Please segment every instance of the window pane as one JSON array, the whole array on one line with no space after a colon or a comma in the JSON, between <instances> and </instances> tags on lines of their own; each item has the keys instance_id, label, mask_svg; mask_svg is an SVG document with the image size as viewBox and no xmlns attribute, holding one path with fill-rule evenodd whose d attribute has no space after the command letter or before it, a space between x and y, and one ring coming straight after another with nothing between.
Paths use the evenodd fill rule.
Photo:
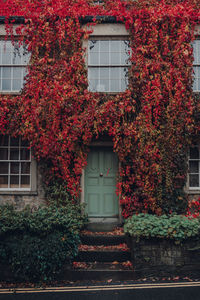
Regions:
<instances>
[{"instance_id":1,"label":"window pane","mask_svg":"<svg viewBox=\"0 0 200 300\"><path fill-rule=\"evenodd\" d=\"M109 52L109 45L110 41L108 40L101 40L99 41L100 45L100 52Z\"/></svg>"},{"instance_id":2,"label":"window pane","mask_svg":"<svg viewBox=\"0 0 200 300\"><path fill-rule=\"evenodd\" d=\"M10 187L13 188L19 188L19 176L10 176Z\"/></svg>"},{"instance_id":3,"label":"window pane","mask_svg":"<svg viewBox=\"0 0 200 300\"><path fill-rule=\"evenodd\" d=\"M199 161L190 161L189 164L189 172L192 173L199 173Z\"/></svg>"},{"instance_id":4,"label":"window pane","mask_svg":"<svg viewBox=\"0 0 200 300\"><path fill-rule=\"evenodd\" d=\"M10 137L10 146L19 146L19 137Z\"/></svg>"},{"instance_id":5,"label":"window pane","mask_svg":"<svg viewBox=\"0 0 200 300\"><path fill-rule=\"evenodd\" d=\"M8 146L8 136L6 135L0 135L0 146Z\"/></svg>"},{"instance_id":6,"label":"window pane","mask_svg":"<svg viewBox=\"0 0 200 300\"><path fill-rule=\"evenodd\" d=\"M197 91L200 91L200 78L198 78L197 81Z\"/></svg>"},{"instance_id":7,"label":"window pane","mask_svg":"<svg viewBox=\"0 0 200 300\"><path fill-rule=\"evenodd\" d=\"M17 64L26 64L29 62L30 56L30 52L29 54L26 48L26 46L19 45L19 44L17 41L13 47L13 61L12 63L16 65Z\"/></svg>"},{"instance_id":8,"label":"window pane","mask_svg":"<svg viewBox=\"0 0 200 300\"><path fill-rule=\"evenodd\" d=\"M11 79L5 79L3 80L2 81L2 90L6 91L10 91L11 89Z\"/></svg>"},{"instance_id":9,"label":"window pane","mask_svg":"<svg viewBox=\"0 0 200 300\"><path fill-rule=\"evenodd\" d=\"M8 176L0 176L0 188L8 188Z\"/></svg>"},{"instance_id":10,"label":"window pane","mask_svg":"<svg viewBox=\"0 0 200 300\"><path fill-rule=\"evenodd\" d=\"M19 168L20 164L18 163L11 163L11 169L10 173L13 174L19 174L19 170L20 172Z\"/></svg>"},{"instance_id":11,"label":"window pane","mask_svg":"<svg viewBox=\"0 0 200 300\"><path fill-rule=\"evenodd\" d=\"M120 52L121 50L121 42L122 41L118 40L113 41L115 40L111 41L110 42L110 51L113 52Z\"/></svg>"},{"instance_id":12,"label":"window pane","mask_svg":"<svg viewBox=\"0 0 200 300\"><path fill-rule=\"evenodd\" d=\"M195 66L194 69L194 74L193 89L195 91L199 91L200 89L200 68L199 66Z\"/></svg>"},{"instance_id":13,"label":"window pane","mask_svg":"<svg viewBox=\"0 0 200 300\"><path fill-rule=\"evenodd\" d=\"M112 52L111 55L111 65L120 65L121 64L120 57L120 53L118 52Z\"/></svg>"},{"instance_id":14,"label":"window pane","mask_svg":"<svg viewBox=\"0 0 200 300\"><path fill-rule=\"evenodd\" d=\"M131 49L130 51L129 41L121 41L121 64L123 65L130 64L129 57L130 59L130 53Z\"/></svg>"},{"instance_id":15,"label":"window pane","mask_svg":"<svg viewBox=\"0 0 200 300\"><path fill-rule=\"evenodd\" d=\"M97 92L109 92L109 81L107 80L100 80L100 82L97 86Z\"/></svg>"},{"instance_id":16,"label":"window pane","mask_svg":"<svg viewBox=\"0 0 200 300\"><path fill-rule=\"evenodd\" d=\"M30 174L30 163L26 162L22 162L24 163L21 163L21 173L24 174Z\"/></svg>"},{"instance_id":17,"label":"window pane","mask_svg":"<svg viewBox=\"0 0 200 300\"><path fill-rule=\"evenodd\" d=\"M129 55L126 53L122 52L121 55L121 65L126 65L130 64Z\"/></svg>"},{"instance_id":18,"label":"window pane","mask_svg":"<svg viewBox=\"0 0 200 300\"><path fill-rule=\"evenodd\" d=\"M20 78L21 80L22 76L23 68L21 67L13 67L13 78Z\"/></svg>"},{"instance_id":19,"label":"window pane","mask_svg":"<svg viewBox=\"0 0 200 300\"><path fill-rule=\"evenodd\" d=\"M193 50L194 60L194 64L200 64L200 40L195 40L193 43Z\"/></svg>"},{"instance_id":20,"label":"window pane","mask_svg":"<svg viewBox=\"0 0 200 300\"><path fill-rule=\"evenodd\" d=\"M121 90L120 81L116 79L117 80L111 80L110 83L110 91L113 92L120 92Z\"/></svg>"},{"instance_id":21,"label":"window pane","mask_svg":"<svg viewBox=\"0 0 200 300\"><path fill-rule=\"evenodd\" d=\"M110 68L110 78L113 79L120 79L122 75L121 74L121 68L117 68L119 67L115 68Z\"/></svg>"},{"instance_id":22,"label":"window pane","mask_svg":"<svg viewBox=\"0 0 200 300\"><path fill-rule=\"evenodd\" d=\"M8 160L8 149L2 148L0 148L0 160Z\"/></svg>"},{"instance_id":23,"label":"window pane","mask_svg":"<svg viewBox=\"0 0 200 300\"><path fill-rule=\"evenodd\" d=\"M128 68L121 68L121 75L122 73L121 77L124 82L125 86L125 89L122 90L125 90L128 86Z\"/></svg>"},{"instance_id":24,"label":"window pane","mask_svg":"<svg viewBox=\"0 0 200 300\"><path fill-rule=\"evenodd\" d=\"M20 156L20 160L30 160L30 150L28 149L21 149L20 154L21 152Z\"/></svg>"},{"instance_id":25,"label":"window pane","mask_svg":"<svg viewBox=\"0 0 200 300\"><path fill-rule=\"evenodd\" d=\"M23 73L23 80L24 78L24 77L28 75L28 68L27 67L23 67L22 69Z\"/></svg>"},{"instance_id":26,"label":"window pane","mask_svg":"<svg viewBox=\"0 0 200 300\"><path fill-rule=\"evenodd\" d=\"M199 176L197 173L196 175L190 174L189 177L189 186L192 187L199 187Z\"/></svg>"},{"instance_id":27,"label":"window pane","mask_svg":"<svg viewBox=\"0 0 200 300\"><path fill-rule=\"evenodd\" d=\"M27 51L23 53L22 60L22 64L28 64L30 60L31 56L31 53L28 53Z\"/></svg>"},{"instance_id":28,"label":"window pane","mask_svg":"<svg viewBox=\"0 0 200 300\"><path fill-rule=\"evenodd\" d=\"M10 160L19 160L19 149L17 148L11 148L10 151Z\"/></svg>"},{"instance_id":29,"label":"window pane","mask_svg":"<svg viewBox=\"0 0 200 300\"><path fill-rule=\"evenodd\" d=\"M89 51L90 53L95 52L99 52L99 49L100 41L94 40L90 40L89 43Z\"/></svg>"},{"instance_id":30,"label":"window pane","mask_svg":"<svg viewBox=\"0 0 200 300\"><path fill-rule=\"evenodd\" d=\"M127 88L127 84L126 79L122 80L121 81L121 91L125 91Z\"/></svg>"},{"instance_id":31,"label":"window pane","mask_svg":"<svg viewBox=\"0 0 200 300\"><path fill-rule=\"evenodd\" d=\"M13 79L12 84L12 90L15 91L20 91L22 87L22 80L20 79Z\"/></svg>"},{"instance_id":32,"label":"window pane","mask_svg":"<svg viewBox=\"0 0 200 300\"><path fill-rule=\"evenodd\" d=\"M100 43L100 65L109 65L109 41L105 41L101 40Z\"/></svg>"},{"instance_id":33,"label":"window pane","mask_svg":"<svg viewBox=\"0 0 200 300\"><path fill-rule=\"evenodd\" d=\"M194 77L193 86L193 91L198 91L197 81Z\"/></svg>"},{"instance_id":34,"label":"window pane","mask_svg":"<svg viewBox=\"0 0 200 300\"><path fill-rule=\"evenodd\" d=\"M88 71L88 78L91 79L98 79L99 77L99 68L89 68Z\"/></svg>"},{"instance_id":35,"label":"window pane","mask_svg":"<svg viewBox=\"0 0 200 300\"><path fill-rule=\"evenodd\" d=\"M24 188L29 188L30 186L30 176L24 175L26 176L21 176L21 187Z\"/></svg>"},{"instance_id":36,"label":"window pane","mask_svg":"<svg viewBox=\"0 0 200 300\"><path fill-rule=\"evenodd\" d=\"M8 169L9 163L7 162L0 162L0 174L8 174Z\"/></svg>"},{"instance_id":37,"label":"window pane","mask_svg":"<svg viewBox=\"0 0 200 300\"><path fill-rule=\"evenodd\" d=\"M109 77L109 68L100 68L100 78L103 79L107 79L108 81Z\"/></svg>"},{"instance_id":38,"label":"window pane","mask_svg":"<svg viewBox=\"0 0 200 300\"><path fill-rule=\"evenodd\" d=\"M28 147L29 146L29 142L26 140L21 139L21 146L23 146L24 148L24 146Z\"/></svg>"},{"instance_id":39,"label":"window pane","mask_svg":"<svg viewBox=\"0 0 200 300\"><path fill-rule=\"evenodd\" d=\"M89 42L89 46L88 61L89 65L99 65L99 41L91 40Z\"/></svg>"},{"instance_id":40,"label":"window pane","mask_svg":"<svg viewBox=\"0 0 200 300\"><path fill-rule=\"evenodd\" d=\"M109 65L110 64L109 61L109 52L100 52L100 65Z\"/></svg>"},{"instance_id":41,"label":"window pane","mask_svg":"<svg viewBox=\"0 0 200 300\"><path fill-rule=\"evenodd\" d=\"M100 82L97 87L97 91L100 92L108 92L109 90L109 80L100 79Z\"/></svg>"},{"instance_id":42,"label":"window pane","mask_svg":"<svg viewBox=\"0 0 200 300\"><path fill-rule=\"evenodd\" d=\"M22 59L19 49L15 49L13 55L12 64L16 65L20 65L22 63Z\"/></svg>"},{"instance_id":43,"label":"window pane","mask_svg":"<svg viewBox=\"0 0 200 300\"><path fill-rule=\"evenodd\" d=\"M199 159L199 151L198 147L191 147L190 150L190 159Z\"/></svg>"},{"instance_id":44,"label":"window pane","mask_svg":"<svg viewBox=\"0 0 200 300\"><path fill-rule=\"evenodd\" d=\"M12 56L12 47L13 47L10 41L6 41L8 42L3 42L2 49L2 64L11 64L12 58L11 60Z\"/></svg>"},{"instance_id":45,"label":"window pane","mask_svg":"<svg viewBox=\"0 0 200 300\"><path fill-rule=\"evenodd\" d=\"M99 65L99 53L94 53L96 52L92 53L89 55L89 65Z\"/></svg>"},{"instance_id":46,"label":"window pane","mask_svg":"<svg viewBox=\"0 0 200 300\"><path fill-rule=\"evenodd\" d=\"M89 79L89 90L94 92L97 91L97 88L99 81L98 79L92 80L94 79Z\"/></svg>"},{"instance_id":47,"label":"window pane","mask_svg":"<svg viewBox=\"0 0 200 300\"><path fill-rule=\"evenodd\" d=\"M11 67L3 67L2 70L2 78L5 79L11 79Z\"/></svg>"}]
</instances>

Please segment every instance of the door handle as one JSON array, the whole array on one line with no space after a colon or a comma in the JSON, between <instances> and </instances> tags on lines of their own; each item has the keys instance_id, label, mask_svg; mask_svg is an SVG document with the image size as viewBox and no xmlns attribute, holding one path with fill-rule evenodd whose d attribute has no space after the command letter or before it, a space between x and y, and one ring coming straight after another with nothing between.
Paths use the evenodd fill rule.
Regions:
<instances>
[{"instance_id":1,"label":"door handle","mask_svg":"<svg viewBox=\"0 0 200 300\"><path fill-rule=\"evenodd\" d=\"M103 173L100 173L100 177L103 177Z\"/></svg>"}]
</instances>

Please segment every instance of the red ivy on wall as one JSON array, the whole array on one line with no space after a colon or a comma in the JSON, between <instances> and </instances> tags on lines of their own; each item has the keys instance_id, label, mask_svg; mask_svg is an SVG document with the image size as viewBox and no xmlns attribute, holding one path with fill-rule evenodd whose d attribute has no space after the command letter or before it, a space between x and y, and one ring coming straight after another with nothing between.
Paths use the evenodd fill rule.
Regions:
<instances>
[{"instance_id":1,"label":"red ivy on wall","mask_svg":"<svg viewBox=\"0 0 200 300\"><path fill-rule=\"evenodd\" d=\"M105 134L109 135L113 140L114 150L118 155L121 165L117 190L120 197L124 218L138 211L150 211L159 214L184 206L184 197L183 188L185 181L187 168L186 161L186 152L196 125L193 116L196 104L192 91L192 63L193 59L191 43L194 39L194 28L199 20L199 1L154 1L105 1L105 5L94 5L93 1L79 0L39 0L8 0L0 4L1 15L6 17L7 35L12 35L12 22L7 22L10 16L24 16L25 23L18 26L17 31L21 40L26 43L32 54L26 84L21 94L17 96L0 96L0 128L2 134L21 135L30 141L37 159L51 161L52 165L48 174L59 176L67 182L67 188L70 194L77 197L80 191L80 177L87 158L88 148L91 140ZM93 16L93 26L97 23L96 16L114 16L119 21L123 22L130 33L131 55L131 67L129 73L129 90L111 96L88 92L87 71L84 60L85 49L82 48L82 41L90 36L79 20L86 16Z\"/></svg>"}]
</instances>

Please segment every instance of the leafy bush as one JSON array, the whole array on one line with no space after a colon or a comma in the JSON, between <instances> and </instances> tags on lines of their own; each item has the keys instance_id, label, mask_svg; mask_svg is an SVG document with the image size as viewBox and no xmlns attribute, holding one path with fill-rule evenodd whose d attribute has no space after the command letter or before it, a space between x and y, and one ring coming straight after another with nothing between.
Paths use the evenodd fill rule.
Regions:
<instances>
[{"instance_id":1,"label":"leafy bush","mask_svg":"<svg viewBox=\"0 0 200 300\"><path fill-rule=\"evenodd\" d=\"M125 221L124 229L125 233L129 233L132 237L141 238L153 238L151 237L172 239L176 241L183 241L186 239L194 237L198 237L200 230L200 224L199 219L189 218L182 215L169 215L171 216L164 215L160 216L140 213L142 214L134 215Z\"/></svg>"},{"instance_id":2,"label":"leafy bush","mask_svg":"<svg viewBox=\"0 0 200 300\"><path fill-rule=\"evenodd\" d=\"M61 179L54 176L48 183L48 185L45 184L44 187L47 201L51 204L53 204L58 206L62 205L65 206L69 204L74 202L78 202L76 204L80 203L74 199L73 199L71 195L69 193L66 187L67 185L67 183L62 180Z\"/></svg>"},{"instance_id":3,"label":"leafy bush","mask_svg":"<svg viewBox=\"0 0 200 300\"><path fill-rule=\"evenodd\" d=\"M56 177L54 177L49 184L44 186L47 202L51 205L55 205L58 207L65 207L65 209L68 213L68 214L71 220L72 218L74 222L81 227L88 221L87 216L84 212L84 204L81 204L79 200L77 198L70 196L66 187L66 183L62 180Z\"/></svg>"},{"instance_id":4,"label":"leafy bush","mask_svg":"<svg viewBox=\"0 0 200 300\"><path fill-rule=\"evenodd\" d=\"M59 273L64 263L73 259L78 254L78 244L80 243L79 232L85 221L85 216L81 216L72 209L70 210L65 207L58 208L54 206L46 207L42 207L32 212L30 208L27 208L22 211L17 211L11 206L0 206L0 262L9 264L16 278L23 280L27 279L32 281L49 280L55 278L55 275Z\"/></svg>"}]
</instances>

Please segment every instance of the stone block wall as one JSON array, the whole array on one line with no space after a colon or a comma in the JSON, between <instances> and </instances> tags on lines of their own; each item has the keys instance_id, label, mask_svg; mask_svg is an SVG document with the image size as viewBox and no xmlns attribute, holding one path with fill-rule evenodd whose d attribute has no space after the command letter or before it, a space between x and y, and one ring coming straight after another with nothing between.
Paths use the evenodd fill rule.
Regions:
<instances>
[{"instance_id":1,"label":"stone block wall","mask_svg":"<svg viewBox=\"0 0 200 300\"><path fill-rule=\"evenodd\" d=\"M133 238L129 238L129 244L131 247L131 254L133 266L136 273L138 277L151 276L168 276L170 277L179 275L183 277L188 276L196 277L200 276L200 244L196 241L187 241L181 244L175 244L173 240L151 239L142 239L139 241Z\"/></svg>"}]
</instances>

